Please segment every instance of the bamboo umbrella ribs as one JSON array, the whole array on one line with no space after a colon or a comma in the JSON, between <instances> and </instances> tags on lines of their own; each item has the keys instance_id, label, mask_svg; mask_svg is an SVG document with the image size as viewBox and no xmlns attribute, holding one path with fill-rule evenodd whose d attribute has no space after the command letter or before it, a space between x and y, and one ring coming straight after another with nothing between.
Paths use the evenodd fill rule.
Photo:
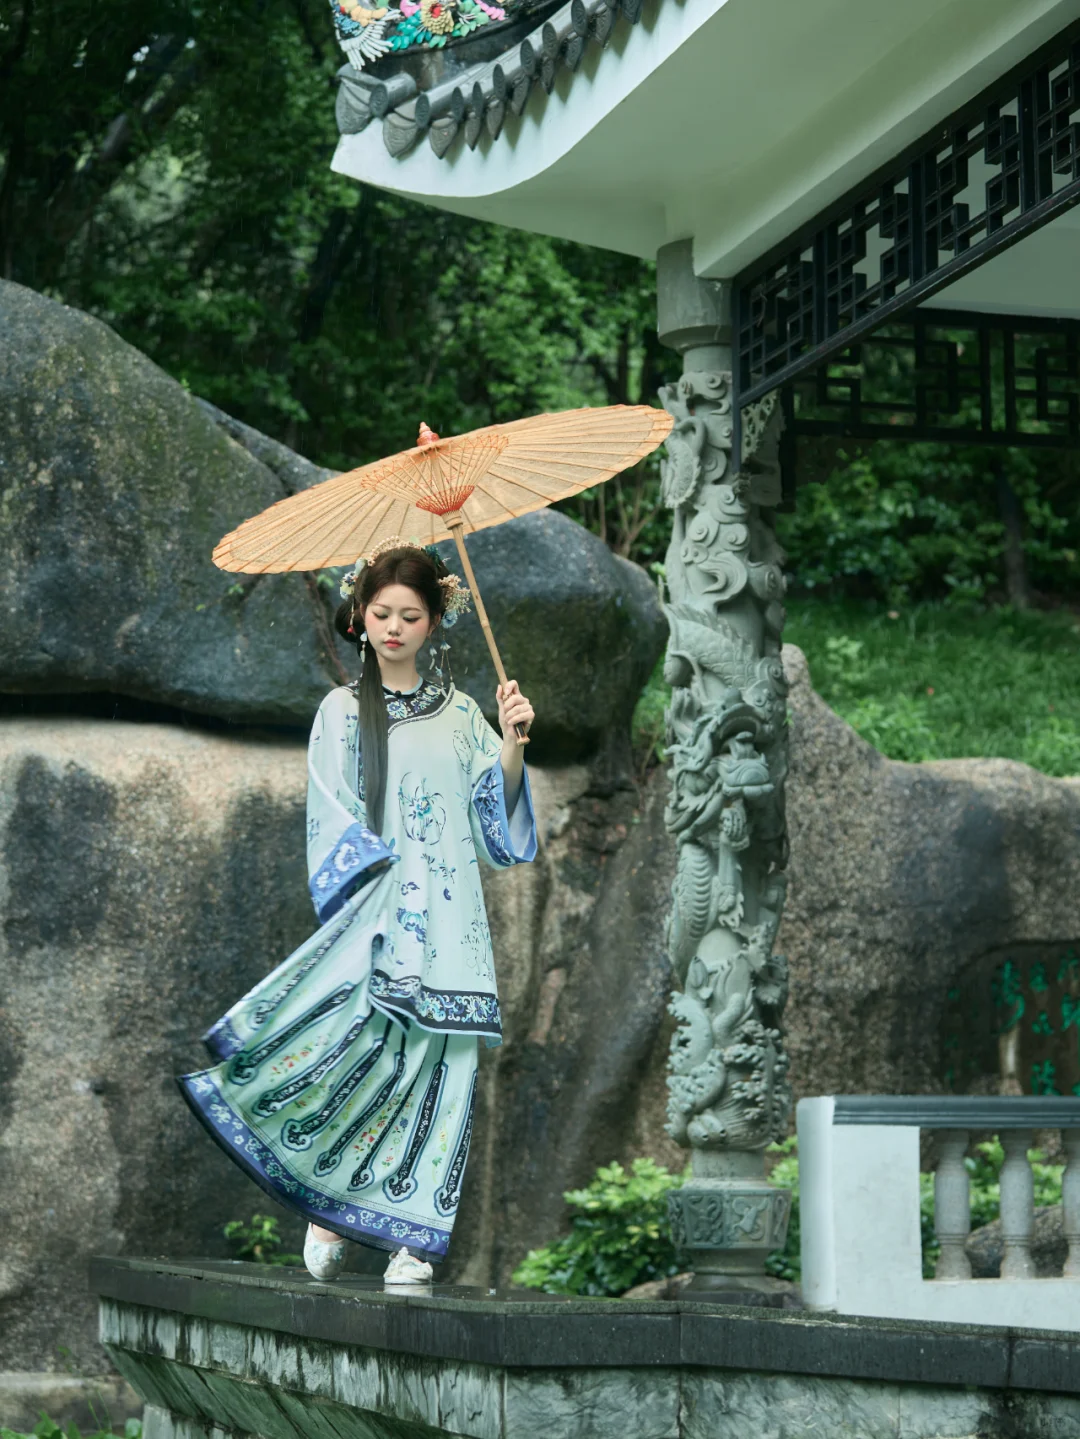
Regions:
<instances>
[{"instance_id":1,"label":"bamboo umbrella ribs","mask_svg":"<svg viewBox=\"0 0 1080 1439\"><path fill-rule=\"evenodd\" d=\"M464 533L482 530L571 496L613 477L655 450L669 434L673 420L665 411L646 406L613 406L544 414L443 439L421 423L418 445L392 457L352 470L277 502L224 537L212 552L215 564L230 572L275 573L349 565L388 538L399 536L427 545L453 537L500 683L506 685L506 675L464 543Z\"/></svg>"}]
</instances>

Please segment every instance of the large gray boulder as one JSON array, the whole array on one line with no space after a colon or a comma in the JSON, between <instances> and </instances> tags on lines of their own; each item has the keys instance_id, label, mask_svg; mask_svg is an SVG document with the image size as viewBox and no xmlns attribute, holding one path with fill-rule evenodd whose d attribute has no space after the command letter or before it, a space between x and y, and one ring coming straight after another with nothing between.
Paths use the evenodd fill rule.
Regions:
<instances>
[{"instance_id":1,"label":"large gray boulder","mask_svg":"<svg viewBox=\"0 0 1080 1439\"><path fill-rule=\"evenodd\" d=\"M796 1093L934 1093L950 1088L995 1093L999 1087L997 1030L1002 1020L989 1001L997 972L1007 957L1063 953L1080 943L1080 779L1053 779L1012 760L977 759L911 764L889 761L862 739L815 694L805 658L795 646L784 646L784 665L790 682L791 746L787 809L791 845L790 888L776 947L790 960L791 990L785 1016ZM1031 1093L1030 1025L1035 1007L1029 1004L1015 1083ZM972 995L971 1011L956 1017L956 996Z\"/></svg>"},{"instance_id":2,"label":"large gray boulder","mask_svg":"<svg viewBox=\"0 0 1080 1439\"><path fill-rule=\"evenodd\" d=\"M326 641L321 605L301 576L236 577L221 572L211 563L212 548L228 530L288 493L280 477L239 443L177 383L99 321L13 284L0 282L0 509L4 522L5 562L0 572L0 603L6 619L0 635L0 690L26 694L103 692L132 697L244 724L306 725L336 674Z\"/></svg>"},{"instance_id":3,"label":"large gray boulder","mask_svg":"<svg viewBox=\"0 0 1080 1439\"><path fill-rule=\"evenodd\" d=\"M233 576L217 570L210 557L217 540L251 515L331 474L189 393L101 322L16 285L0 281L0 507L7 541L0 596L6 620L0 639L0 693L57 696L105 693L243 724L307 727L326 689L358 673L356 650L337 639L329 622L338 600L335 584L321 590L311 576ZM549 512L523 518L473 538L470 550L501 645L539 712L530 755L535 759L574 759L604 747L614 736L625 751L633 705L663 646L666 627L653 587L641 569L613 556L602 542L564 516ZM474 616L454 629L454 673L494 717L495 677Z\"/></svg>"},{"instance_id":4,"label":"large gray boulder","mask_svg":"<svg viewBox=\"0 0 1080 1439\"><path fill-rule=\"evenodd\" d=\"M0 1167L9 1178L0 1210L0 1371L60 1369L59 1344L69 1347L77 1367L102 1368L85 1268L93 1252L205 1252L225 1257L221 1224L269 1204L197 1129L181 1102L172 1076L207 1062L197 1038L208 1023L314 929L302 858L304 746L283 740L245 741L175 727L66 719L8 720L0 724Z\"/></svg>"}]
</instances>

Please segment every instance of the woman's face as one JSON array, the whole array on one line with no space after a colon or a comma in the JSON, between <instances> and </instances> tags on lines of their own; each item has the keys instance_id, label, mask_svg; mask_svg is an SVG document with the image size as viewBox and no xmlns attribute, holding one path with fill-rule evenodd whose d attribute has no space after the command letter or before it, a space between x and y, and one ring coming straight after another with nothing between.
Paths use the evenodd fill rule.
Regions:
<instances>
[{"instance_id":1,"label":"woman's face","mask_svg":"<svg viewBox=\"0 0 1080 1439\"><path fill-rule=\"evenodd\" d=\"M414 590L402 584L391 584L379 590L362 614L363 624L371 643L380 657L394 663L409 662L414 663L419 650L434 629L429 612L421 596Z\"/></svg>"}]
</instances>

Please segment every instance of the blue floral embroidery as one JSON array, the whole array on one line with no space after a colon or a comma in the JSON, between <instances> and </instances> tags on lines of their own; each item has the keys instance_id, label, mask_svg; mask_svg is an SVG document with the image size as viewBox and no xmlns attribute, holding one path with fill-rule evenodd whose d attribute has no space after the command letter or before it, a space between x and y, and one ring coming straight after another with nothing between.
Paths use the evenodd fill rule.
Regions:
<instances>
[{"instance_id":1,"label":"blue floral embroidery","mask_svg":"<svg viewBox=\"0 0 1080 1439\"><path fill-rule=\"evenodd\" d=\"M473 799L480 821L481 831L489 854L496 864L509 866L515 863L515 857L508 847L502 821L505 814L501 769L497 762L485 772L475 789Z\"/></svg>"},{"instance_id":2,"label":"blue floral embroidery","mask_svg":"<svg viewBox=\"0 0 1080 1439\"><path fill-rule=\"evenodd\" d=\"M402 907L397 910L396 917L397 921L405 931L413 933L420 944L426 943L426 930L428 919L428 913L426 909L421 912L410 911Z\"/></svg>"},{"instance_id":3,"label":"blue floral embroidery","mask_svg":"<svg viewBox=\"0 0 1080 1439\"><path fill-rule=\"evenodd\" d=\"M423 1027L434 1029L462 1029L501 1033L501 1022L498 1001L494 994L464 991L442 991L427 988L417 976L409 976L396 979L381 970L374 970L370 984L370 995L389 1009L400 1007L417 1018Z\"/></svg>"},{"instance_id":4,"label":"blue floral embroidery","mask_svg":"<svg viewBox=\"0 0 1080 1439\"><path fill-rule=\"evenodd\" d=\"M453 739L454 747L461 765L466 774L470 774L473 756L473 746L468 736L461 729L455 729Z\"/></svg>"},{"instance_id":5,"label":"blue floral embroidery","mask_svg":"<svg viewBox=\"0 0 1080 1439\"><path fill-rule=\"evenodd\" d=\"M383 862L396 862L396 857L376 834L355 822L346 829L337 844L310 879L309 887L319 921L324 922L341 909L354 882L373 866Z\"/></svg>"},{"instance_id":6,"label":"blue floral embroidery","mask_svg":"<svg viewBox=\"0 0 1080 1439\"><path fill-rule=\"evenodd\" d=\"M422 779L408 787L412 772L406 772L399 785L398 798L403 822L408 837L423 843L438 843L446 823L446 812L441 793L428 791L426 781Z\"/></svg>"},{"instance_id":7,"label":"blue floral embroidery","mask_svg":"<svg viewBox=\"0 0 1080 1439\"><path fill-rule=\"evenodd\" d=\"M435 856L423 852L422 857L426 863L431 874L440 878L448 885L453 882L456 872L456 867L449 865ZM444 890L446 897L450 897L448 891Z\"/></svg>"},{"instance_id":8,"label":"blue floral embroidery","mask_svg":"<svg viewBox=\"0 0 1080 1439\"><path fill-rule=\"evenodd\" d=\"M470 715L473 748L486 758L493 758L499 754L500 746L499 741L487 723L480 708L474 702Z\"/></svg>"},{"instance_id":9,"label":"blue floral embroidery","mask_svg":"<svg viewBox=\"0 0 1080 1439\"><path fill-rule=\"evenodd\" d=\"M514 839L511 834L511 826L506 808L503 775L500 761L496 760L473 787L472 800L485 850L493 865L503 867L531 861L536 855L535 822L527 769L523 772L521 792L515 814L523 807L525 812L520 839ZM521 852L516 848L521 844Z\"/></svg>"}]
</instances>

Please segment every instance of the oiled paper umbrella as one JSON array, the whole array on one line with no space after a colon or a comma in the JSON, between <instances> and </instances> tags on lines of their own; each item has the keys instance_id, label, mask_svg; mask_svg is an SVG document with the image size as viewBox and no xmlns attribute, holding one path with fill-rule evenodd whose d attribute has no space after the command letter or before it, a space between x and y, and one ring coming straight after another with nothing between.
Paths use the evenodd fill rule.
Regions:
<instances>
[{"instance_id":1,"label":"oiled paper umbrella","mask_svg":"<svg viewBox=\"0 0 1080 1439\"><path fill-rule=\"evenodd\" d=\"M443 439L421 424L418 446L342 474L274 504L224 537L213 552L213 561L224 570L248 573L273 573L348 565L386 539L399 536L427 545L453 536L500 682L506 684L506 676L463 540L463 533L488 528L594 486L629 468L660 445L671 430L672 418L665 411L646 406L613 406L544 414Z\"/></svg>"}]
</instances>

